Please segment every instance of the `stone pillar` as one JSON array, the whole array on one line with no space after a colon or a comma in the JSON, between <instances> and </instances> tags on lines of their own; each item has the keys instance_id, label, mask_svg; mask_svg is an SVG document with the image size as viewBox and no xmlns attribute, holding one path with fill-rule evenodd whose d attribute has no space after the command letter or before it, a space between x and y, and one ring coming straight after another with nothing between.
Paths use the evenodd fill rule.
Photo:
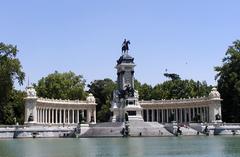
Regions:
<instances>
[{"instance_id":1,"label":"stone pillar","mask_svg":"<svg viewBox=\"0 0 240 157\"><path fill-rule=\"evenodd\" d=\"M65 125L66 121L66 110L64 108L63 113L63 122Z\"/></svg>"},{"instance_id":2,"label":"stone pillar","mask_svg":"<svg viewBox=\"0 0 240 157\"><path fill-rule=\"evenodd\" d=\"M146 110L147 122L149 121L149 110L147 108Z\"/></svg>"},{"instance_id":3,"label":"stone pillar","mask_svg":"<svg viewBox=\"0 0 240 157\"><path fill-rule=\"evenodd\" d=\"M39 123L41 123L41 108L38 109L39 119Z\"/></svg>"},{"instance_id":4,"label":"stone pillar","mask_svg":"<svg viewBox=\"0 0 240 157\"><path fill-rule=\"evenodd\" d=\"M154 122L155 115L154 110L153 108L152 110L152 122Z\"/></svg>"},{"instance_id":5,"label":"stone pillar","mask_svg":"<svg viewBox=\"0 0 240 157\"><path fill-rule=\"evenodd\" d=\"M76 112L77 110L77 125L79 122L79 110L77 108Z\"/></svg>"},{"instance_id":6,"label":"stone pillar","mask_svg":"<svg viewBox=\"0 0 240 157\"><path fill-rule=\"evenodd\" d=\"M157 122L159 122L159 109L157 109Z\"/></svg>"},{"instance_id":7,"label":"stone pillar","mask_svg":"<svg viewBox=\"0 0 240 157\"><path fill-rule=\"evenodd\" d=\"M26 91L27 95L27 97L25 99L25 122L23 123L37 123L37 99L36 92L33 87L27 87ZM29 116L32 115L33 120L29 122L28 119L29 121Z\"/></svg>"},{"instance_id":8,"label":"stone pillar","mask_svg":"<svg viewBox=\"0 0 240 157\"><path fill-rule=\"evenodd\" d=\"M57 125L58 121L58 109L56 107L55 112L55 122Z\"/></svg>"},{"instance_id":9,"label":"stone pillar","mask_svg":"<svg viewBox=\"0 0 240 157\"><path fill-rule=\"evenodd\" d=\"M44 123L46 123L46 108L44 108L43 112L44 111L43 113L44 117L43 115L44 119Z\"/></svg>"},{"instance_id":10,"label":"stone pillar","mask_svg":"<svg viewBox=\"0 0 240 157\"><path fill-rule=\"evenodd\" d=\"M90 122L91 118L91 113L90 109L87 109L87 122Z\"/></svg>"},{"instance_id":11,"label":"stone pillar","mask_svg":"<svg viewBox=\"0 0 240 157\"><path fill-rule=\"evenodd\" d=\"M68 108L68 119L67 117L68 120L67 121L68 125L70 121L69 120L69 116L70 118L69 113L70 113Z\"/></svg>"},{"instance_id":12,"label":"stone pillar","mask_svg":"<svg viewBox=\"0 0 240 157\"><path fill-rule=\"evenodd\" d=\"M72 123L75 123L75 116L74 109L72 109Z\"/></svg>"},{"instance_id":13,"label":"stone pillar","mask_svg":"<svg viewBox=\"0 0 240 157\"><path fill-rule=\"evenodd\" d=\"M43 108L41 108L41 123L43 123Z\"/></svg>"},{"instance_id":14,"label":"stone pillar","mask_svg":"<svg viewBox=\"0 0 240 157\"><path fill-rule=\"evenodd\" d=\"M96 108L94 108L94 121L96 124Z\"/></svg>"},{"instance_id":15,"label":"stone pillar","mask_svg":"<svg viewBox=\"0 0 240 157\"><path fill-rule=\"evenodd\" d=\"M46 120L45 115L45 108L43 108L43 123L45 123L45 118Z\"/></svg>"},{"instance_id":16,"label":"stone pillar","mask_svg":"<svg viewBox=\"0 0 240 157\"><path fill-rule=\"evenodd\" d=\"M206 122L206 107L203 107L203 122Z\"/></svg>"}]
</instances>

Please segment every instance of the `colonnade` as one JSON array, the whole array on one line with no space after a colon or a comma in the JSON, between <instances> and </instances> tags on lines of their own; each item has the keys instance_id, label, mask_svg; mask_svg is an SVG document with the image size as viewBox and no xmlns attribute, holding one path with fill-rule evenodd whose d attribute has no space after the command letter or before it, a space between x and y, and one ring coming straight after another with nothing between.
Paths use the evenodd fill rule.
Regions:
<instances>
[{"instance_id":1,"label":"colonnade","mask_svg":"<svg viewBox=\"0 0 240 157\"><path fill-rule=\"evenodd\" d=\"M161 123L168 123L172 121L175 121L181 123L194 122L198 121L199 122L209 122L209 108L208 106L205 106L201 107L195 107L177 108L160 108L162 109L156 108L148 108L143 109L143 115L144 121L149 122L153 122L155 121Z\"/></svg>"},{"instance_id":2,"label":"colonnade","mask_svg":"<svg viewBox=\"0 0 240 157\"><path fill-rule=\"evenodd\" d=\"M62 123L69 124L73 124L78 123L82 120L84 120L86 122L96 122L96 110L90 108L88 109L75 109L55 108L41 107L37 107L37 123L46 124L64 124Z\"/></svg>"}]
</instances>

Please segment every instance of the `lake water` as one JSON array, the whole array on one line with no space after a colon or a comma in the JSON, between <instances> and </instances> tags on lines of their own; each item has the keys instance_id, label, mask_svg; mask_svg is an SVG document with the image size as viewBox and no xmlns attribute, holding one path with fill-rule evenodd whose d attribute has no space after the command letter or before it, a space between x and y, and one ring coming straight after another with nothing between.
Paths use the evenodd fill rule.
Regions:
<instances>
[{"instance_id":1,"label":"lake water","mask_svg":"<svg viewBox=\"0 0 240 157\"><path fill-rule=\"evenodd\" d=\"M16 139L0 140L0 157L89 157L144 157L176 157L174 156L181 157L240 157L240 137L236 136L193 136L185 137L163 137L141 138L91 138L69 139Z\"/></svg>"}]
</instances>

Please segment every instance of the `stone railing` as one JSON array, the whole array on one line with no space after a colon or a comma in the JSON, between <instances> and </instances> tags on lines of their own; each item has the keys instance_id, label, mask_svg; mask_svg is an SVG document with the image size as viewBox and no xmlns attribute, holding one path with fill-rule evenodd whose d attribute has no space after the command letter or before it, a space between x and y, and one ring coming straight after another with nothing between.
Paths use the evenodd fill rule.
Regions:
<instances>
[{"instance_id":1,"label":"stone railing","mask_svg":"<svg viewBox=\"0 0 240 157\"><path fill-rule=\"evenodd\" d=\"M90 105L96 105L96 103L94 102L89 101L85 100L86 101L80 100L67 100L55 99L41 98L41 97L37 99L37 102L41 103L45 103L58 104L66 104L81 105L87 105L85 104Z\"/></svg>"},{"instance_id":2,"label":"stone railing","mask_svg":"<svg viewBox=\"0 0 240 157\"><path fill-rule=\"evenodd\" d=\"M191 98L185 99L187 98L173 99L169 99L165 100L167 99L156 100L152 99L153 100L147 100L149 101L144 100L138 101L142 104L152 104L152 103L156 104L160 104L173 103L186 103L199 102L212 100L208 98L210 97L198 97L196 98Z\"/></svg>"}]
</instances>

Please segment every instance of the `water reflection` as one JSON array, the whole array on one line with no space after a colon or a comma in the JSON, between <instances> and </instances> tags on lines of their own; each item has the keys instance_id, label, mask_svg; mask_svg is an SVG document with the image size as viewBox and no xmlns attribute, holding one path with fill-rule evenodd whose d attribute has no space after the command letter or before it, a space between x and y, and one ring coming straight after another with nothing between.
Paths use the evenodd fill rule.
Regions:
<instances>
[{"instance_id":1,"label":"water reflection","mask_svg":"<svg viewBox=\"0 0 240 157\"><path fill-rule=\"evenodd\" d=\"M210 137L202 136L192 136L187 137L159 137L147 138L92 138L70 139L28 139L6 140L0 140L0 157L84 157L88 156L93 157L98 157L102 156L107 157L155 157L155 156L172 157L178 156L179 157L209 157L207 156L215 157L219 157L223 156L230 157L240 156L240 137L236 136L235 137L229 136L208 136Z\"/></svg>"}]
</instances>

